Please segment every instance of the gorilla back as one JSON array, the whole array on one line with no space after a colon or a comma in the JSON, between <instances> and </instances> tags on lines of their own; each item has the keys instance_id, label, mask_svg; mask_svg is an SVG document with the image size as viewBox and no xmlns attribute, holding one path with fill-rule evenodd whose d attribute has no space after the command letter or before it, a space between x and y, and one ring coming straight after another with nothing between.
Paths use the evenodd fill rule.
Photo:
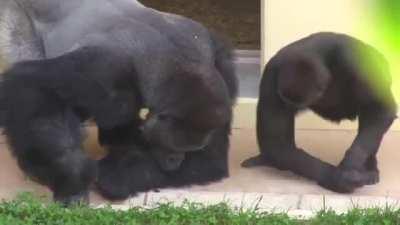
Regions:
<instances>
[{"instance_id":1,"label":"gorilla back","mask_svg":"<svg viewBox=\"0 0 400 225\"><path fill-rule=\"evenodd\" d=\"M67 203L85 198L89 184L95 179L97 165L81 151L81 139L80 122L92 117L98 126L100 143L109 147L111 153L98 164L98 188L104 195L114 198L124 198L131 194L157 187L186 185L217 180L228 175L227 157L232 109L237 93L237 83L232 64L232 55L228 47L201 25L184 17L156 11L131 0L5 0L0 3L0 21L2 33L0 37L0 58L4 58L10 66L3 74L4 80L1 96L5 110L5 128L9 142L22 169L52 189L57 200ZM139 110L145 106L150 112L144 122L139 116ZM168 164L168 159L180 159L172 163ZM166 155L165 162L160 155Z\"/></svg>"}]
</instances>

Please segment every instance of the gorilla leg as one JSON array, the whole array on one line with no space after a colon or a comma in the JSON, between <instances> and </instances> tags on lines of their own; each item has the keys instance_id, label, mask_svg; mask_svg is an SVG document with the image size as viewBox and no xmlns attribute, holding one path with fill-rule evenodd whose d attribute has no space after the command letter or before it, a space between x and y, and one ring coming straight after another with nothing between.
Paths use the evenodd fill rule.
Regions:
<instances>
[{"instance_id":1,"label":"gorilla leg","mask_svg":"<svg viewBox=\"0 0 400 225\"><path fill-rule=\"evenodd\" d=\"M95 162L88 158L81 149L81 142L80 119L69 108L65 108L52 102L51 107L43 110L32 119L26 119L19 113L8 119L6 129L11 146L22 169L41 183L47 185L53 192L55 200L67 205L82 200L87 200L88 194L88 187L95 177L96 169Z\"/></svg>"},{"instance_id":2,"label":"gorilla leg","mask_svg":"<svg viewBox=\"0 0 400 225\"><path fill-rule=\"evenodd\" d=\"M168 181L169 186L180 186L196 184L206 184L210 182L217 181L229 175L228 160L229 139L230 129L230 125L226 125L226 126L215 131L209 145L203 150L186 153L186 157L179 170L172 172Z\"/></svg>"}]
</instances>

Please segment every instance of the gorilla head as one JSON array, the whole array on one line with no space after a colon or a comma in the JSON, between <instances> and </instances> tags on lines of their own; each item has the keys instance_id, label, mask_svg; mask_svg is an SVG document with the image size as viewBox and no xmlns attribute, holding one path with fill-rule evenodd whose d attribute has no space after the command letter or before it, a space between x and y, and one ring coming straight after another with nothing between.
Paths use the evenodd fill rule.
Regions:
<instances>
[{"instance_id":1,"label":"gorilla head","mask_svg":"<svg viewBox=\"0 0 400 225\"><path fill-rule=\"evenodd\" d=\"M151 145L155 157L163 169L168 170L178 169L185 157L185 153L202 150L208 145L216 129L228 123L231 119L231 102L225 87L214 88L223 82L213 82L211 78L220 76L215 76L210 77L206 75L198 76L185 75L179 79L186 79L179 84L176 82L167 82L164 87L169 95L158 101L160 103L156 110L150 110L146 117L142 128L143 136ZM185 90L189 90L194 94L189 98L183 93L189 93ZM176 105L179 107L162 107L163 104L170 105ZM172 103L180 100L180 105ZM199 79L199 77L206 77L206 79Z\"/></svg>"},{"instance_id":2,"label":"gorilla head","mask_svg":"<svg viewBox=\"0 0 400 225\"><path fill-rule=\"evenodd\" d=\"M315 57L304 54L294 54L287 57L282 63L277 75L278 93L282 100L289 105L293 106L296 108L304 108L311 105L317 101L322 97L330 82L331 76L326 67Z\"/></svg>"},{"instance_id":3,"label":"gorilla head","mask_svg":"<svg viewBox=\"0 0 400 225\"><path fill-rule=\"evenodd\" d=\"M152 145L152 152L160 167L165 171L169 171L178 169L185 158L185 152L198 151L204 149L209 143L214 130L213 127L205 127L194 129L190 124L186 124L183 120L167 115L159 114L161 115L151 115L146 121L143 127L143 133L145 137Z\"/></svg>"}]
</instances>

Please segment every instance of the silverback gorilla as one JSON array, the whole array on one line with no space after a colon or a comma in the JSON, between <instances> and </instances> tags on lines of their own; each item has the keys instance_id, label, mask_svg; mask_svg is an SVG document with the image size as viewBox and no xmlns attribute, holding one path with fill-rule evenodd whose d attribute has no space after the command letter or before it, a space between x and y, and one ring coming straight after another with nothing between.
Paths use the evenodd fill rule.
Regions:
<instances>
[{"instance_id":1,"label":"silverback gorilla","mask_svg":"<svg viewBox=\"0 0 400 225\"><path fill-rule=\"evenodd\" d=\"M318 182L321 186L337 192L351 192L364 185L373 184L379 182L379 172L377 166L376 154L383 136L389 128L396 117L396 105L390 89L391 81L388 66L383 56L373 48L351 37L342 34L328 33L317 33L293 43L282 49L270 60L265 69L260 86L260 93L257 111L257 136L261 154L243 162L241 166L248 167L263 165L269 165L279 169L288 170ZM296 113L308 108L325 119L338 122L344 119L354 119L358 117L359 127L357 136L339 166L335 167L312 156L296 146L294 136L294 120ZM367 59L368 69L363 69L361 57ZM379 83L380 87L379 92L375 91L372 82Z\"/></svg>"},{"instance_id":2,"label":"silverback gorilla","mask_svg":"<svg viewBox=\"0 0 400 225\"><path fill-rule=\"evenodd\" d=\"M134 0L1 0L0 5L0 58L7 61L10 66L3 74L1 97L4 110L4 125L8 140L19 165L26 173L53 190L54 199L65 204L87 199L89 186L95 181L98 190L108 198L121 199L138 192L160 187L200 184L218 180L228 175L228 164L227 159L232 109L237 93L237 80L234 73L230 48L200 24L181 16L160 12L146 7ZM80 123L88 119L94 119L99 129L99 141L111 151L106 157L98 162L89 159L82 150L82 133ZM143 108L149 108L147 119L141 119L138 112Z\"/></svg>"}]
</instances>

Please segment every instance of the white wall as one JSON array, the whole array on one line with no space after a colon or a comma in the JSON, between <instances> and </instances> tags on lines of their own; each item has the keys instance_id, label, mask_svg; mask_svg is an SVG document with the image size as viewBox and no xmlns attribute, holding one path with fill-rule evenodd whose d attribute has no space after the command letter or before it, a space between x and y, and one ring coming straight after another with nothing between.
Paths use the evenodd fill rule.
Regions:
<instances>
[{"instance_id":1,"label":"white wall","mask_svg":"<svg viewBox=\"0 0 400 225\"><path fill-rule=\"evenodd\" d=\"M344 33L348 34L372 44L373 40L368 37L360 27L366 24L367 17L365 4L367 0L262 0L263 19L262 24L262 66L281 48L294 41L313 33L323 31L331 31ZM324 128L329 129L336 129L338 127L315 117L313 114L304 114L297 122L297 128L316 129ZM340 125L339 129L356 129L358 124L346 122ZM391 129L400 129L400 124L396 123ZM399 82L400 78L394 81Z\"/></svg>"},{"instance_id":2,"label":"white wall","mask_svg":"<svg viewBox=\"0 0 400 225\"><path fill-rule=\"evenodd\" d=\"M278 50L289 43L315 32L324 31L333 31L345 33L361 38L357 29L360 22L364 19L362 2L366 0L261 0L264 14L263 28L264 34L263 40L264 44L264 64Z\"/></svg>"}]
</instances>

